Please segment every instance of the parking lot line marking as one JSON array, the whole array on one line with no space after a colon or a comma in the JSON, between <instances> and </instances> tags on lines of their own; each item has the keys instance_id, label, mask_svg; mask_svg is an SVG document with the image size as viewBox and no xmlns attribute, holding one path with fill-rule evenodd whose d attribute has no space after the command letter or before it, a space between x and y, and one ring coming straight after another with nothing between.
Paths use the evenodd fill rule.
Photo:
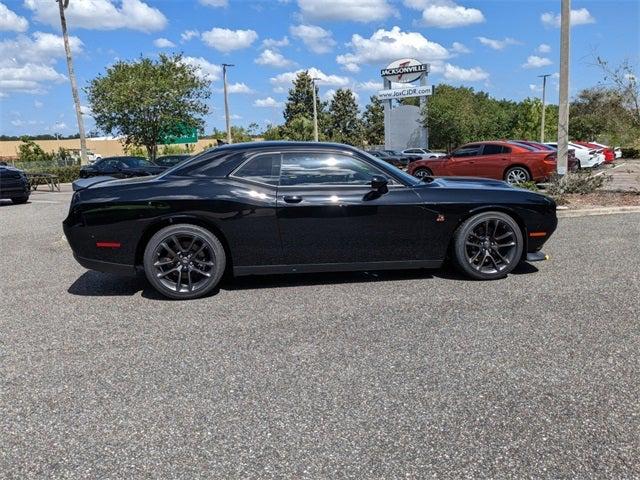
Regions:
<instances>
[{"instance_id":1,"label":"parking lot line marking","mask_svg":"<svg viewBox=\"0 0 640 480\"><path fill-rule=\"evenodd\" d=\"M42 200L30 200L30 203L37 203L54 204L58 204L61 203L56 201Z\"/></svg>"},{"instance_id":2,"label":"parking lot line marking","mask_svg":"<svg viewBox=\"0 0 640 480\"><path fill-rule=\"evenodd\" d=\"M620 164L613 167L612 168L607 170L603 170L603 171L596 174L593 176L598 176L603 174L610 170L614 170L615 169L623 166L626 165L626 161L625 163Z\"/></svg>"}]
</instances>

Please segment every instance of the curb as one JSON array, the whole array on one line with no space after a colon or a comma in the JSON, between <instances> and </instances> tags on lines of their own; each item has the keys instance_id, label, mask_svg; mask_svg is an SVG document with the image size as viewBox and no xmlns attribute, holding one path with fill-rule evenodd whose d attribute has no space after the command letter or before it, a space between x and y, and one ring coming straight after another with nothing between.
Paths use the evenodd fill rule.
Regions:
<instances>
[{"instance_id":1,"label":"curb","mask_svg":"<svg viewBox=\"0 0 640 480\"><path fill-rule=\"evenodd\" d=\"M557 218L567 218L602 215L632 213L640 213L640 206L627 206L625 207L606 207L586 209L576 210L561 210L557 211Z\"/></svg>"}]
</instances>

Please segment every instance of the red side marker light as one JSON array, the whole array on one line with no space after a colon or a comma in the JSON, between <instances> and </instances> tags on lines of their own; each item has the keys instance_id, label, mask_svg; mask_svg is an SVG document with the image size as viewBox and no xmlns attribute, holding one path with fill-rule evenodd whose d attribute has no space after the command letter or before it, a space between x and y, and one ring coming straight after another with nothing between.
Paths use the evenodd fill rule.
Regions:
<instances>
[{"instance_id":1,"label":"red side marker light","mask_svg":"<svg viewBox=\"0 0 640 480\"><path fill-rule=\"evenodd\" d=\"M119 242L96 242L96 247L99 248L119 248L121 247L121 243Z\"/></svg>"},{"instance_id":2,"label":"red side marker light","mask_svg":"<svg viewBox=\"0 0 640 480\"><path fill-rule=\"evenodd\" d=\"M539 231L535 232L531 232L529 233L529 237L543 237L547 235L547 232L542 231Z\"/></svg>"}]
</instances>

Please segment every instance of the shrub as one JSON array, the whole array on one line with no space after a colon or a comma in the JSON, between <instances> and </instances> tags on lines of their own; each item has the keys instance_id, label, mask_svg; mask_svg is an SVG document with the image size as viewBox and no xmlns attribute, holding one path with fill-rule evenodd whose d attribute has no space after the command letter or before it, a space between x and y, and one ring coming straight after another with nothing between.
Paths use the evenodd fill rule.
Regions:
<instances>
[{"instance_id":1,"label":"shrub","mask_svg":"<svg viewBox=\"0 0 640 480\"><path fill-rule=\"evenodd\" d=\"M593 176L590 171L585 173L577 172L561 176L554 176L551 181L547 189L547 193L555 198L568 194L587 194L595 192L598 188L602 187L604 183L611 178L604 175Z\"/></svg>"},{"instance_id":2,"label":"shrub","mask_svg":"<svg viewBox=\"0 0 640 480\"><path fill-rule=\"evenodd\" d=\"M540 191L535 182L531 181L526 181L528 182L522 182L517 184L517 187L536 192Z\"/></svg>"},{"instance_id":3,"label":"shrub","mask_svg":"<svg viewBox=\"0 0 640 480\"><path fill-rule=\"evenodd\" d=\"M636 159L640 158L640 148L622 148L622 158L632 159Z\"/></svg>"},{"instance_id":4,"label":"shrub","mask_svg":"<svg viewBox=\"0 0 640 480\"><path fill-rule=\"evenodd\" d=\"M38 144L26 137L21 137L22 143L18 146L18 156L20 161L25 162L32 162L36 161L41 162L52 161L54 158L54 154L45 152Z\"/></svg>"}]
</instances>

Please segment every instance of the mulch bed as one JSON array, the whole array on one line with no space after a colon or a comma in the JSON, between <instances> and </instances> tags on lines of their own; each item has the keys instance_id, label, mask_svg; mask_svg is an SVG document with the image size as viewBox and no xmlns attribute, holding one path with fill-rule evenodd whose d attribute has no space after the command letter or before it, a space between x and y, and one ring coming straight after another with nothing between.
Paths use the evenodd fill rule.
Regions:
<instances>
[{"instance_id":1,"label":"mulch bed","mask_svg":"<svg viewBox=\"0 0 640 480\"><path fill-rule=\"evenodd\" d=\"M569 194L564 197L566 201L565 205L570 209L579 209L603 207L634 206L640 206L640 193L625 193L603 192L596 193L586 194L582 195L578 194Z\"/></svg>"}]
</instances>

